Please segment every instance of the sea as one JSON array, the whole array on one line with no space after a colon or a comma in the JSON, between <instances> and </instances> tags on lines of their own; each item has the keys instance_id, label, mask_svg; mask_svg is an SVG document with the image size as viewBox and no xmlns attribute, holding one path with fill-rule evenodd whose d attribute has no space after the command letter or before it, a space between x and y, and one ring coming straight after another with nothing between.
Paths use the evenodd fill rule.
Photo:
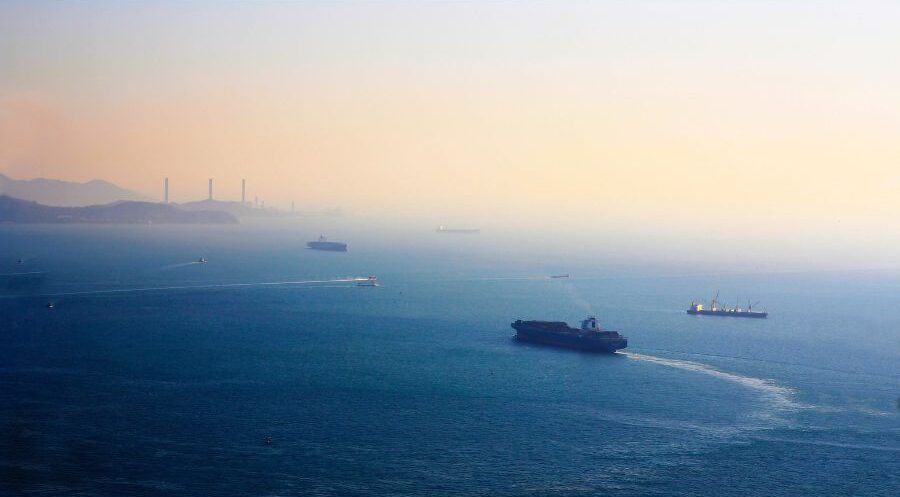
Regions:
<instances>
[{"instance_id":1,"label":"sea","mask_svg":"<svg viewBox=\"0 0 900 497\"><path fill-rule=\"evenodd\" d=\"M346 254L306 250L320 230L307 225L248 224L235 227L0 225L0 495L145 496L785 496L899 496L900 492L900 271L731 272L708 267L649 268L540 257L479 248L491 234L453 236L423 231L421 244L348 231L333 239L350 243ZM589 314L628 337L628 348L616 354L591 354L517 343L509 323L519 318L576 322ZM686 315L691 300L709 300L718 289L722 303L768 310L768 320ZM379 288L358 287L354 279L377 275Z\"/></svg>"}]
</instances>

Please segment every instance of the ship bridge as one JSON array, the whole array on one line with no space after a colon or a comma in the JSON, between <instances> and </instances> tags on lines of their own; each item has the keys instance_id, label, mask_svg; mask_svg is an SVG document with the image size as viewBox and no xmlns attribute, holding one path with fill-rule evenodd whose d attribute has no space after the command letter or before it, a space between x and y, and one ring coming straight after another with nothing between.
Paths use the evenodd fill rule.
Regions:
<instances>
[{"instance_id":1,"label":"ship bridge","mask_svg":"<svg viewBox=\"0 0 900 497\"><path fill-rule=\"evenodd\" d=\"M587 331L601 331L602 329L595 316L591 316L581 322L581 329Z\"/></svg>"}]
</instances>

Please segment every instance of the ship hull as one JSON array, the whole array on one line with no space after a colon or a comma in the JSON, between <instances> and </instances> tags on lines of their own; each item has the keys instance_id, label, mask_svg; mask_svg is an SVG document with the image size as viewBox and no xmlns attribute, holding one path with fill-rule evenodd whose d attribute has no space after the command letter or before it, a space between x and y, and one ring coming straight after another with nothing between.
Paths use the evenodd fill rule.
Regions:
<instances>
[{"instance_id":1,"label":"ship hull","mask_svg":"<svg viewBox=\"0 0 900 497\"><path fill-rule=\"evenodd\" d=\"M696 310L690 309L685 312L690 315L704 315L728 317L757 318L767 318L767 312L728 311Z\"/></svg>"},{"instance_id":2,"label":"ship hull","mask_svg":"<svg viewBox=\"0 0 900 497\"><path fill-rule=\"evenodd\" d=\"M583 351L601 353L612 353L627 347L627 339L623 337L615 338L592 338L584 335L555 333L544 330L513 324L513 328L516 329L516 339L525 342Z\"/></svg>"},{"instance_id":3,"label":"ship hull","mask_svg":"<svg viewBox=\"0 0 900 497\"><path fill-rule=\"evenodd\" d=\"M343 243L335 242L329 242L313 241L307 243L308 248L315 250L328 251L343 252L347 252L347 244Z\"/></svg>"}]
</instances>

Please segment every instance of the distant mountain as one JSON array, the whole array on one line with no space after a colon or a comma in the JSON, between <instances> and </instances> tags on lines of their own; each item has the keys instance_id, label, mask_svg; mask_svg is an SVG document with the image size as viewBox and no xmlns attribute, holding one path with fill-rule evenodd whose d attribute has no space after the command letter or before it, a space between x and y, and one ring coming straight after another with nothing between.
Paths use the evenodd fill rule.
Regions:
<instances>
[{"instance_id":1,"label":"distant mountain","mask_svg":"<svg viewBox=\"0 0 900 497\"><path fill-rule=\"evenodd\" d=\"M146 201L150 199L133 191L124 189L106 181L95 180L84 183L80 183L41 178L29 180L16 180L0 174L0 194L22 199L35 201L46 205L61 206L82 206L106 204L118 201Z\"/></svg>"},{"instance_id":2,"label":"distant mountain","mask_svg":"<svg viewBox=\"0 0 900 497\"><path fill-rule=\"evenodd\" d=\"M15 223L80 223L111 224L232 224L238 222L237 218L229 213L218 211L187 211L168 204L126 201L103 205L95 205L84 207L63 207L42 205L36 202L18 199L5 195L0 195L0 222Z\"/></svg>"}]
</instances>

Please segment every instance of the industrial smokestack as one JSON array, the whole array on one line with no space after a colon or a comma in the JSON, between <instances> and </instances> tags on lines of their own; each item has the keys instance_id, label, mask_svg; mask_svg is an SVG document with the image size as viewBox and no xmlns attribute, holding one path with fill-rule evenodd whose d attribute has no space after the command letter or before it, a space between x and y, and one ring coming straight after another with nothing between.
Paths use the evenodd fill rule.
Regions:
<instances>
[{"instance_id":1,"label":"industrial smokestack","mask_svg":"<svg viewBox=\"0 0 900 497\"><path fill-rule=\"evenodd\" d=\"M165 176L164 185L164 203L167 204L169 203L169 178Z\"/></svg>"},{"instance_id":2,"label":"industrial smokestack","mask_svg":"<svg viewBox=\"0 0 900 497\"><path fill-rule=\"evenodd\" d=\"M212 201L213 199L213 178L209 178L208 185L208 200Z\"/></svg>"},{"instance_id":3,"label":"industrial smokestack","mask_svg":"<svg viewBox=\"0 0 900 497\"><path fill-rule=\"evenodd\" d=\"M246 179L242 179L242 206L246 206Z\"/></svg>"}]
</instances>

